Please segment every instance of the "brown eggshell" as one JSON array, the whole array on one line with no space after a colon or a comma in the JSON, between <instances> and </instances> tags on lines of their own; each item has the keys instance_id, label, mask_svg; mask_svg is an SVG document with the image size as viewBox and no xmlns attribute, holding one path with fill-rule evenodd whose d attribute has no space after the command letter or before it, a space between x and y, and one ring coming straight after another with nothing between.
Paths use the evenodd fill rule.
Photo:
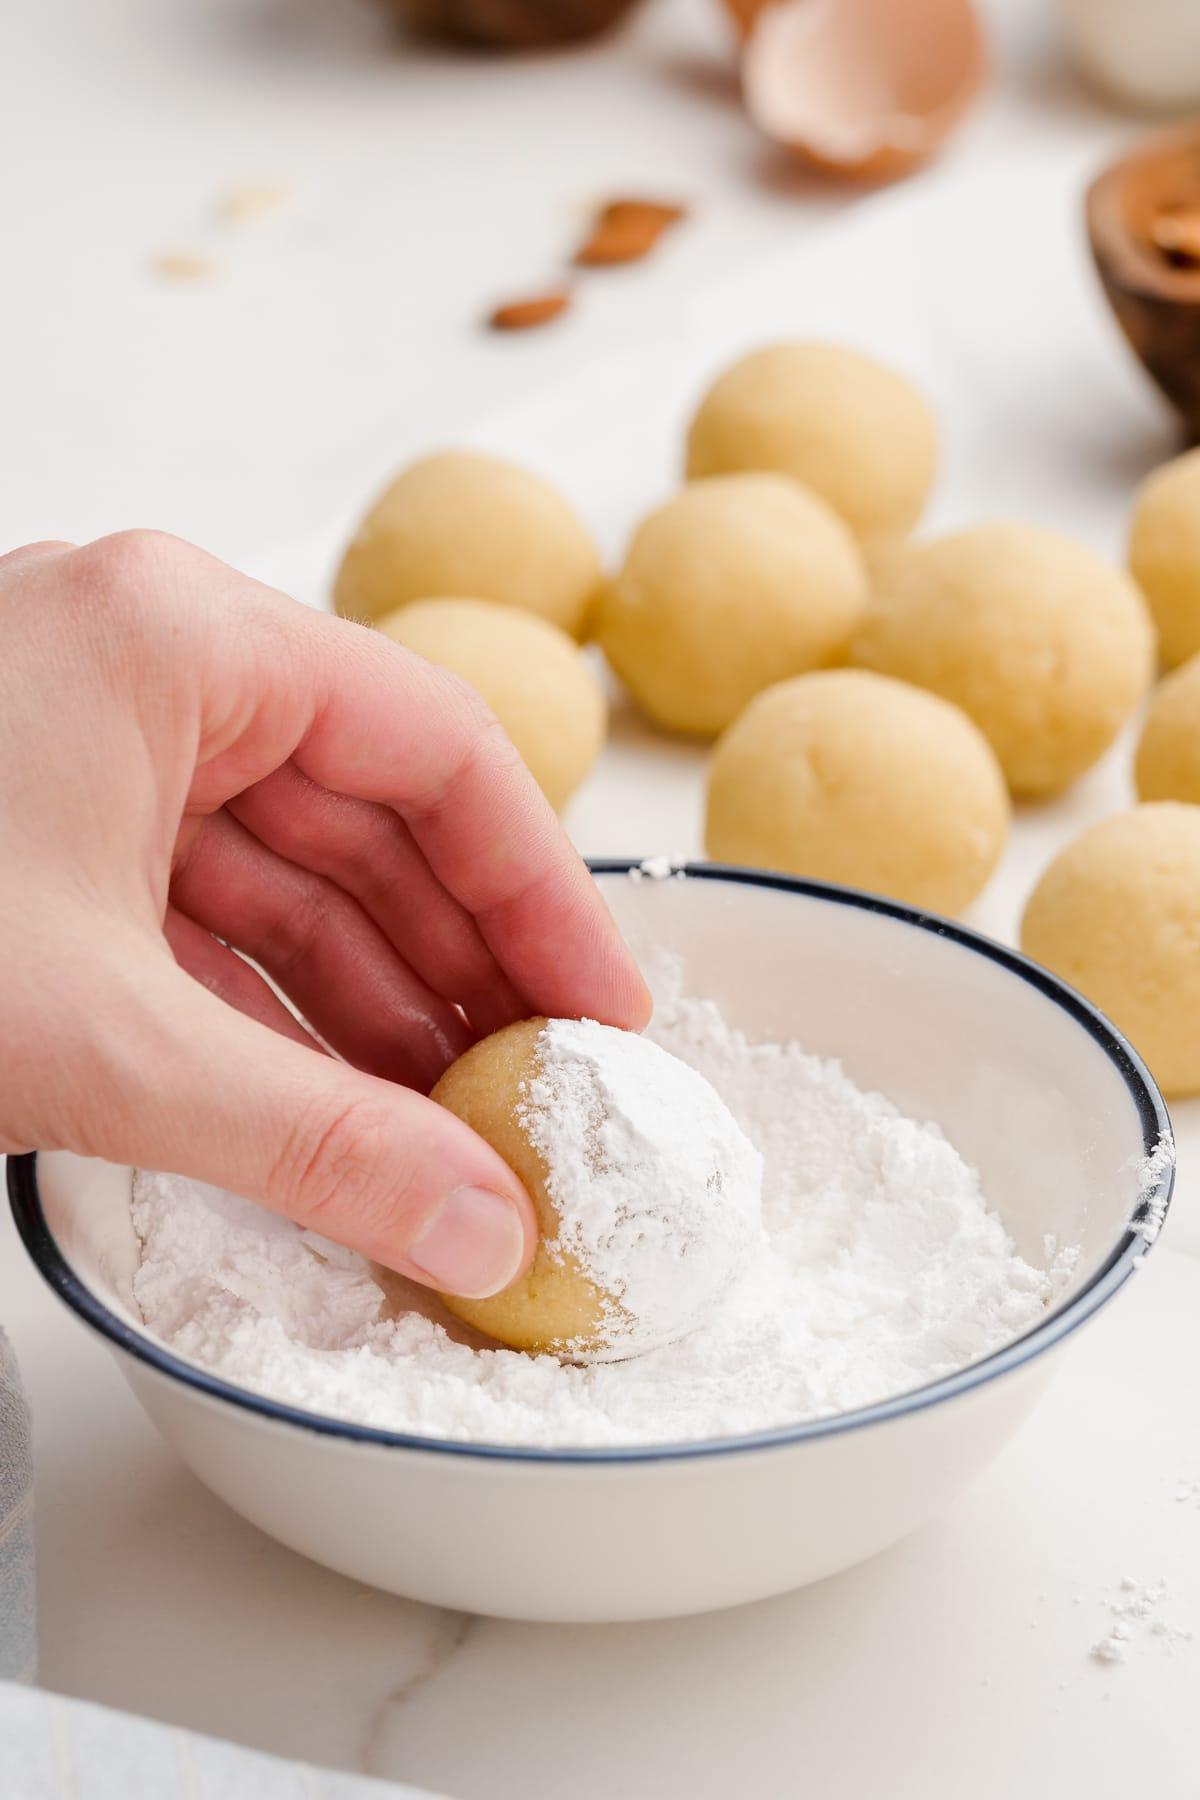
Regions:
<instances>
[{"instance_id":1,"label":"brown eggshell","mask_svg":"<svg viewBox=\"0 0 1200 1800\"><path fill-rule=\"evenodd\" d=\"M986 66L982 30L970 0L808 0L725 0L734 20L747 35L742 56L742 86L747 110L761 130L811 164L833 174L868 180L893 180L930 158L966 111L981 85Z\"/></svg>"}]
</instances>

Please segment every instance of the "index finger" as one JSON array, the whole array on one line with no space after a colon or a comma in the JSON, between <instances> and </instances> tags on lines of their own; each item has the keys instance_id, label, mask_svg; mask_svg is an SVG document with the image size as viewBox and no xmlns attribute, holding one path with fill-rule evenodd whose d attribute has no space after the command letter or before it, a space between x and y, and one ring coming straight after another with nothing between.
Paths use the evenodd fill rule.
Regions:
<instances>
[{"instance_id":1,"label":"index finger","mask_svg":"<svg viewBox=\"0 0 1200 1800\"><path fill-rule=\"evenodd\" d=\"M330 675L311 725L294 757L305 773L340 792L387 803L400 813L443 886L472 914L499 964L536 1012L550 1016L590 1016L611 1024L640 1028L650 1013L646 986L589 872L503 730L472 690L378 635L352 627L353 647L328 661ZM339 629L340 621L314 619L322 634Z\"/></svg>"},{"instance_id":2,"label":"index finger","mask_svg":"<svg viewBox=\"0 0 1200 1800\"><path fill-rule=\"evenodd\" d=\"M239 777L231 793L262 777L289 755L303 773L333 791L391 806L403 819L443 887L472 914L497 962L536 1015L590 1017L615 1025L640 1029L651 1013L648 989L592 878L509 739L473 689L379 634L313 611L238 577L232 597L238 618L227 640L238 680L256 716L233 756ZM213 698L214 717L226 721L240 709L226 687ZM247 588L270 602L262 608L247 606ZM275 643L260 640L263 627Z\"/></svg>"}]
</instances>

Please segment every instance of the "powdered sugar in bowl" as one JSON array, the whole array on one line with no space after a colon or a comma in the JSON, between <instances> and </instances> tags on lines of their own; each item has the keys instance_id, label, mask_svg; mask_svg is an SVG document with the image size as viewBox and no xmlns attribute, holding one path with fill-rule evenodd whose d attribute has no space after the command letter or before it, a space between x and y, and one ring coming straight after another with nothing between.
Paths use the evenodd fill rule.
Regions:
<instances>
[{"instance_id":1,"label":"powdered sugar in bowl","mask_svg":"<svg viewBox=\"0 0 1200 1800\"><path fill-rule=\"evenodd\" d=\"M565 1432L527 1429L486 1390L469 1401L513 1440L425 1431L408 1411L404 1430L311 1409L188 1359L150 1332L134 1292L140 1254L130 1215L130 1173L55 1153L10 1161L10 1187L25 1244L62 1298L109 1342L147 1411L201 1479L239 1511L290 1546L357 1579L462 1610L533 1619L628 1619L695 1612L787 1590L869 1556L928 1518L989 1461L1040 1394L1063 1341L1123 1284L1154 1237L1170 1192L1171 1160L1167 1115L1147 1073L1111 1028L1074 995L1015 956L969 933L854 893L759 874L696 867L682 879L630 881L624 863L597 871L619 920L644 956L671 958L687 995L700 996L753 1047L800 1040L808 1053L842 1062L847 1082L796 1065L795 1107L814 1133L838 1118L855 1164L832 1192L816 1154L800 1172L813 1198L792 1242L785 1221L772 1224L781 1287L776 1326L803 1310L810 1335L788 1330L765 1351L752 1319L724 1318L725 1351L664 1365L650 1417L672 1427L647 1437L648 1386L625 1417L623 1391L602 1389L616 1366L585 1372L602 1387L600 1411L581 1412L582 1394L554 1383L553 1406L575 1408ZM669 1049L716 1058L713 1015L684 1007L661 1023ZM804 1284L806 1271L836 1266L838 1221L857 1205L862 1219L849 1281ZM739 1048L737 1111L767 1069ZM793 1385L781 1400L753 1358L770 1353ZM881 1180L907 1222L877 1217ZM894 1108L865 1105L872 1089L888 1096ZM945 1198L921 1212L923 1190Z\"/></svg>"}]
</instances>

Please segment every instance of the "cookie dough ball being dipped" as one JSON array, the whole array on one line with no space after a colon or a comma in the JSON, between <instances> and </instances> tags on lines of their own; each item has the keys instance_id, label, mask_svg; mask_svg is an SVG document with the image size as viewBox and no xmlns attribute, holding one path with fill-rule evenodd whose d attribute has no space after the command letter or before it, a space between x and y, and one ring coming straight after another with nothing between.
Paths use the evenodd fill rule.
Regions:
<instances>
[{"instance_id":1,"label":"cookie dough ball being dipped","mask_svg":"<svg viewBox=\"0 0 1200 1800\"><path fill-rule=\"evenodd\" d=\"M703 1324L749 1256L761 1233L761 1158L708 1082L688 1066L641 1036L589 1021L535 1019L507 1027L470 1049L442 1076L432 1095L486 1139L523 1180L538 1213L541 1237L530 1272L505 1292L483 1301L443 1295L446 1306L472 1326L511 1347L584 1362L618 1360L668 1344Z\"/></svg>"},{"instance_id":2,"label":"cookie dough ball being dipped","mask_svg":"<svg viewBox=\"0 0 1200 1800\"><path fill-rule=\"evenodd\" d=\"M837 670L809 675L762 693L717 744L708 778L707 853L716 860L757 866L874 891L930 911L957 914L979 893L999 859L1009 822L1009 802L1001 770L983 735L959 709L921 690L863 671Z\"/></svg>"},{"instance_id":3,"label":"cookie dough ball being dipped","mask_svg":"<svg viewBox=\"0 0 1200 1800\"><path fill-rule=\"evenodd\" d=\"M1013 793L1031 797L1049 795L1066 787L1098 759L1131 715L1152 677L1153 635L1144 604L1132 582L1080 545L1051 531L1015 523L989 523L896 551L878 566L872 597L852 647L853 660L864 667L923 687L962 707L992 744Z\"/></svg>"},{"instance_id":4,"label":"cookie dough ball being dipped","mask_svg":"<svg viewBox=\"0 0 1200 1800\"><path fill-rule=\"evenodd\" d=\"M916 390L898 374L852 349L824 343L794 343L765 348L744 358L720 376L702 400L687 436L688 479L749 470L767 470L789 475L823 497L866 545L908 534L922 512L937 466L937 430L931 411Z\"/></svg>"},{"instance_id":5,"label":"cookie dough ball being dipped","mask_svg":"<svg viewBox=\"0 0 1200 1800\"><path fill-rule=\"evenodd\" d=\"M378 628L393 640L464 679L479 692L495 714L554 808L560 811L589 772L603 746L608 708L600 687L576 641L547 621L516 609L479 600L448 598L416 602L380 618Z\"/></svg>"},{"instance_id":6,"label":"cookie dough ball being dipped","mask_svg":"<svg viewBox=\"0 0 1200 1800\"><path fill-rule=\"evenodd\" d=\"M1200 652L1200 449L1194 449L1157 469L1143 482L1136 496L1130 543L1130 570L1145 595L1158 632L1160 661L1169 670Z\"/></svg>"},{"instance_id":7,"label":"cookie dough ball being dipped","mask_svg":"<svg viewBox=\"0 0 1200 1800\"><path fill-rule=\"evenodd\" d=\"M866 600L866 569L849 530L824 502L784 476L743 473L694 483L650 515L635 532L623 569L601 601L596 634L610 662L649 717L669 730L707 736L721 732L757 693L778 681L842 658Z\"/></svg>"},{"instance_id":8,"label":"cookie dough ball being dipped","mask_svg":"<svg viewBox=\"0 0 1200 1800\"><path fill-rule=\"evenodd\" d=\"M336 610L344 617L370 622L412 601L439 596L468 596L498 602L543 616L573 636L580 637L601 580L601 566L593 542L564 498L548 483L527 470L488 455L448 451L425 458L405 469L370 508L345 554L335 585Z\"/></svg>"},{"instance_id":9,"label":"cookie dough ball being dipped","mask_svg":"<svg viewBox=\"0 0 1200 1800\"><path fill-rule=\"evenodd\" d=\"M1200 1094L1200 807L1166 802L1143 805L1094 824L1060 852L1044 873L1026 907L1021 930L1021 949L1078 989L1114 1021L1144 1057L1158 1083L1167 1095Z\"/></svg>"},{"instance_id":10,"label":"cookie dough ball being dipped","mask_svg":"<svg viewBox=\"0 0 1200 1800\"><path fill-rule=\"evenodd\" d=\"M1173 800L1200 806L1200 653L1165 678L1156 689L1147 714L1136 755L1135 776L1138 795L1144 801Z\"/></svg>"}]
</instances>

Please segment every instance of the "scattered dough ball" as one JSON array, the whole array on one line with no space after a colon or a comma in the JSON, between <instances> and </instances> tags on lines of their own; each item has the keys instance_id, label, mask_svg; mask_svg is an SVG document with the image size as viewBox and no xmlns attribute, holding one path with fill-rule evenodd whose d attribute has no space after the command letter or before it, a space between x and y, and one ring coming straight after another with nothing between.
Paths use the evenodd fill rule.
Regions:
<instances>
[{"instance_id":1,"label":"scattered dough ball","mask_svg":"<svg viewBox=\"0 0 1200 1800\"><path fill-rule=\"evenodd\" d=\"M1164 1093L1178 1095L1200 1092L1200 807L1160 801L1100 821L1064 848L1045 872L1027 904L1020 939L1025 952L1077 988L1122 1030L1145 1059Z\"/></svg>"},{"instance_id":2,"label":"scattered dough ball","mask_svg":"<svg viewBox=\"0 0 1200 1800\"><path fill-rule=\"evenodd\" d=\"M844 347L818 343L798 343L766 348L744 358L720 376L702 400L687 437L687 472L689 479L746 470L768 470L791 475L825 498L862 539L907 534L921 514L936 471L937 427L927 404L906 380L868 357Z\"/></svg>"},{"instance_id":3,"label":"scattered dough ball","mask_svg":"<svg viewBox=\"0 0 1200 1800\"><path fill-rule=\"evenodd\" d=\"M621 573L602 598L596 633L612 665L650 718L669 729L712 736L729 724L755 694L774 683L842 657L865 602L866 570L848 530L824 502L783 476L744 473L694 483L649 516L636 531Z\"/></svg>"},{"instance_id":4,"label":"scattered dough ball","mask_svg":"<svg viewBox=\"0 0 1200 1800\"><path fill-rule=\"evenodd\" d=\"M874 592L851 650L856 663L932 690L962 707L991 741L1014 793L1035 796L1061 790L1097 760L1132 713L1152 676L1153 637L1144 606L1134 584L1082 546L1047 529L991 522L920 545L909 545L878 565Z\"/></svg>"},{"instance_id":5,"label":"scattered dough ball","mask_svg":"<svg viewBox=\"0 0 1200 1800\"><path fill-rule=\"evenodd\" d=\"M1138 795L1143 801L1174 800L1200 805L1200 654L1163 679L1153 696L1139 744L1134 768Z\"/></svg>"},{"instance_id":6,"label":"scattered dough ball","mask_svg":"<svg viewBox=\"0 0 1200 1800\"><path fill-rule=\"evenodd\" d=\"M606 728L607 701L576 642L548 621L515 609L475 599L445 598L417 602L381 617L377 627L390 638L461 677L476 688L493 710L552 805L559 811L588 774L602 747Z\"/></svg>"},{"instance_id":7,"label":"scattered dough ball","mask_svg":"<svg viewBox=\"0 0 1200 1800\"><path fill-rule=\"evenodd\" d=\"M599 558L589 536L563 497L539 476L491 456L450 451L430 456L406 468L368 511L345 554L335 585L336 609L344 617L371 620L419 598L468 595L542 615L576 637L582 634L585 618L601 578Z\"/></svg>"},{"instance_id":8,"label":"scattered dough ball","mask_svg":"<svg viewBox=\"0 0 1200 1800\"><path fill-rule=\"evenodd\" d=\"M762 1161L710 1084L689 1066L642 1036L589 1021L535 1019L509 1026L473 1047L444 1073L432 1095L490 1143L521 1178L535 1206L542 1235L529 1274L498 1295L481 1301L442 1295L446 1306L466 1322L512 1348L557 1354L577 1361L617 1360L671 1342L702 1325L760 1237Z\"/></svg>"},{"instance_id":9,"label":"scattered dough ball","mask_svg":"<svg viewBox=\"0 0 1200 1800\"><path fill-rule=\"evenodd\" d=\"M981 890L999 859L1007 831L1010 804L1000 767L984 737L960 709L919 689L863 671L837 670L808 675L773 688L756 699L720 741L713 756L708 787L707 850L716 861L760 866L874 891L933 912L957 913Z\"/></svg>"},{"instance_id":10,"label":"scattered dough ball","mask_svg":"<svg viewBox=\"0 0 1200 1800\"><path fill-rule=\"evenodd\" d=\"M1136 494L1130 545L1131 572L1145 594L1158 631L1161 662L1170 669L1200 651L1200 449L1194 449L1154 471L1142 484Z\"/></svg>"}]
</instances>

